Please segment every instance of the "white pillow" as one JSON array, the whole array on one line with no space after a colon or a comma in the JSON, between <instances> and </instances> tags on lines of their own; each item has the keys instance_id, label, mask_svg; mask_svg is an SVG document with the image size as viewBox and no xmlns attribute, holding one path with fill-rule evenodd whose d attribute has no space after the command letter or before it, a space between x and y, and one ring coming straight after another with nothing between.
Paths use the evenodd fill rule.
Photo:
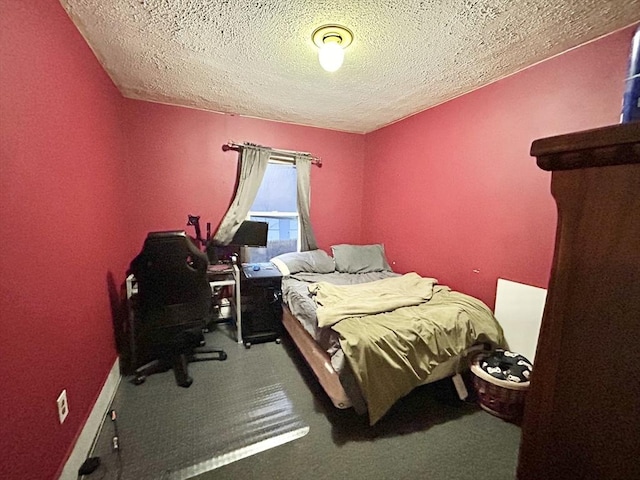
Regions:
<instances>
[{"instance_id":1,"label":"white pillow","mask_svg":"<svg viewBox=\"0 0 640 480\"><path fill-rule=\"evenodd\" d=\"M276 265L284 276L294 274L300 272L325 273L330 273L335 271L334 260L323 250L318 249L302 252L293 252L282 254L271 259L271 262Z\"/></svg>"},{"instance_id":2,"label":"white pillow","mask_svg":"<svg viewBox=\"0 0 640 480\"><path fill-rule=\"evenodd\" d=\"M290 276L291 273L289 269L286 264L280 259L276 257L275 257L270 260L278 269L284 278L285 277Z\"/></svg>"}]
</instances>

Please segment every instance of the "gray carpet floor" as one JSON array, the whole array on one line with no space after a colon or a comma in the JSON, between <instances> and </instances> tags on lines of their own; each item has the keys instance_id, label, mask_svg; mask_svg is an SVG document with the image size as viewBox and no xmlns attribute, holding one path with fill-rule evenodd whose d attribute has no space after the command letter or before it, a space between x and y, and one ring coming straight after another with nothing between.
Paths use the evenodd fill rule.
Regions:
<instances>
[{"instance_id":1,"label":"gray carpet floor","mask_svg":"<svg viewBox=\"0 0 640 480\"><path fill-rule=\"evenodd\" d=\"M254 345L249 349L235 343L225 326L207 334L207 346L225 348L228 360L191 363L188 369L195 382L187 389L176 386L172 371L150 375L144 384L135 386L123 378L112 404L117 416L116 423L107 418L96 441L92 455L101 457L101 467L86 479L144 479L195 478L199 480L244 479L328 479L340 476L352 479L403 479L460 480L486 478L497 480L515 478L520 431L519 427L488 414L474 404L458 400L451 382L447 380L420 387L403 399L375 426L369 427L366 416L358 416L351 410L335 409L290 341L284 336L282 344L270 343ZM239 447L273 436L281 438L280 444L249 456L237 454ZM120 449L116 453L111 446L116 427Z\"/></svg>"}]
</instances>

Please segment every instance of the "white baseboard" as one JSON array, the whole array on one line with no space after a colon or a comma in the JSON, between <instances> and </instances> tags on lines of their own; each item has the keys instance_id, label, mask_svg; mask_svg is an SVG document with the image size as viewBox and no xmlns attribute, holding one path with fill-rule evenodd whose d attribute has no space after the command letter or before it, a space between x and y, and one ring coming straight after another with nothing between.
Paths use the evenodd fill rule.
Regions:
<instances>
[{"instance_id":1,"label":"white baseboard","mask_svg":"<svg viewBox=\"0 0 640 480\"><path fill-rule=\"evenodd\" d=\"M121 379L119 359L118 357L112 367L109 373L106 381L90 414L60 475L59 480L77 480L78 476L78 470L89 454L94 440L98 433L103 421L106 416Z\"/></svg>"}]
</instances>

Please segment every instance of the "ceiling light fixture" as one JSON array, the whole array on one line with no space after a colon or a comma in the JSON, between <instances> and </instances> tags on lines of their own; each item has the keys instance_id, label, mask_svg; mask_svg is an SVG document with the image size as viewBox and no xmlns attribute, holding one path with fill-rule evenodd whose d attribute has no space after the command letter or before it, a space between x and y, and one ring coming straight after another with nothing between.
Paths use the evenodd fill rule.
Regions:
<instances>
[{"instance_id":1,"label":"ceiling light fixture","mask_svg":"<svg viewBox=\"0 0 640 480\"><path fill-rule=\"evenodd\" d=\"M319 49L319 61L321 66L328 72L333 72L339 69L343 62L344 58L344 49L348 47L352 42L353 38L352 32L346 28L338 25L325 25L318 28L313 32L312 37L313 42Z\"/></svg>"}]
</instances>

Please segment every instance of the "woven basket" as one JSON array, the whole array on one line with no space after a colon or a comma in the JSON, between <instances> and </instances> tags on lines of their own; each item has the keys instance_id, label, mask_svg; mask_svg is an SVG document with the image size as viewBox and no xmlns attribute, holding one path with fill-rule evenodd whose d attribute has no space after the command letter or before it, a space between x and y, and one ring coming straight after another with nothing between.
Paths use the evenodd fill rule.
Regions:
<instances>
[{"instance_id":1,"label":"woven basket","mask_svg":"<svg viewBox=\"0 0 640 480\"><path fill-rule=\"evenodd\" d=\"M484 357L478 356L474 360L471 366L471 371L473 374L473 384L478 398L478 402L481 408L494 415L503 419L511 421L518 421L522 418L526 396L529 386L529 382L518 383L498 379L490 375L479 367L479 361Z\"/></svg>"}]
</instances>

